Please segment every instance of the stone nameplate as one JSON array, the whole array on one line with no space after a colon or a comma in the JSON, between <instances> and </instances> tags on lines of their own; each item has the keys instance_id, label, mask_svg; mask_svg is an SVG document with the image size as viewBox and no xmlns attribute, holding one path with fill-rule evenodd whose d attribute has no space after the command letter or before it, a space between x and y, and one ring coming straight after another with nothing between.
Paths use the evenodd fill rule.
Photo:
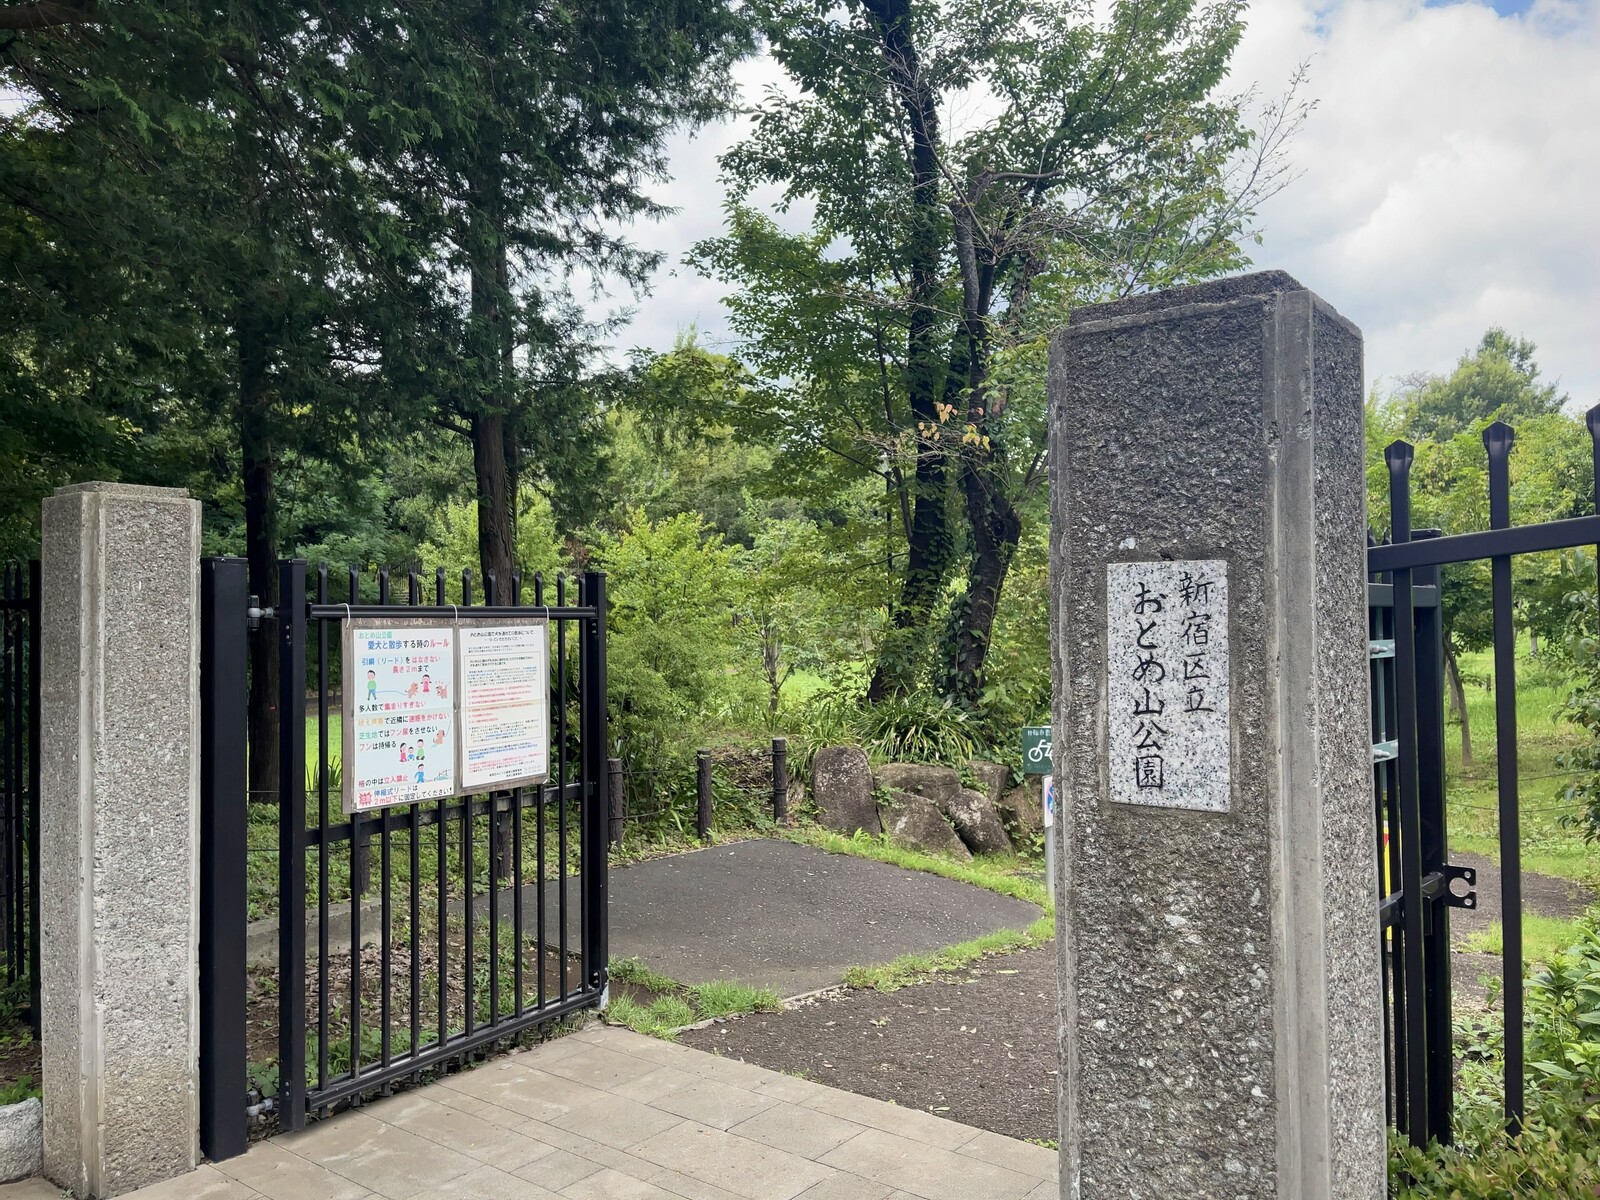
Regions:
<instances>
[{"instance_id":1,"label":"stone nameplate","mask_svg":"<svg viewBox=\"0 0 1600 1200\"><path fill-rule=\"evenodd\" d=\"M1118 803L1224 812L1229 809L1231 778L1227 563L1219 560L1116 563L1107 564L1108 681L1110 777L1111 798Z\"/></svg>"}]
</instances>

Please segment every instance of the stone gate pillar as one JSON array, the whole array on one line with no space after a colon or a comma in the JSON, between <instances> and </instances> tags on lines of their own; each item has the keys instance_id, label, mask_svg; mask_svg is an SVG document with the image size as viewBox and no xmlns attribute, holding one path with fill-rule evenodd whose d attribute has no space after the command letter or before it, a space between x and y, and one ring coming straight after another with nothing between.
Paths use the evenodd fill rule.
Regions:
<instances>
[{"instance_id":1,"label":"stone gate pillar","mask_svg":"<svg viewBox=\"0 0 1600 1200\"><path fill-rule=\"evenodd\" d=\"M91 483L61 489L43 503L41 625L41 786L40 825L42 1067L46 1175L81 1197L112 1197L194 1168L197 1154L198 574L201 506L183 490Z\"/></svg>"},{"instance_id":2,"label":"stone gate pillar","mask_svg":"<svg viewBox=\"0 0 1600 1200\"><path fill-rule=\"evenodd\" d=\"M1384 1090L1368 712L1362 346L1359 330L1289 276L1270 271L1079 309L1053 344L1050 373L1051 543L1060 954L1062 1195L1073 1200L1168 1200L1172 1197L1304 1200L1377 1200L1385 1193Z\"/></svg>"}]
</instances>

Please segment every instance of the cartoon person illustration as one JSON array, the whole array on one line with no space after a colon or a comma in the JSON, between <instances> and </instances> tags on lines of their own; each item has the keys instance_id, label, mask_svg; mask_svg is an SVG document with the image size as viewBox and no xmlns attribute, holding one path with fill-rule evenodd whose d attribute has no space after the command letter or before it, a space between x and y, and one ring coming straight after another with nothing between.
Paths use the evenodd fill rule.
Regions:
<instances>
[{"instance_id":1,"label":"cartoon person illustration","mask_svg":"<svg viewBox=\"0 0 1600 1200\"><path fill-rule=\"evenodd\" d=\"M425 773L423 768L419 765L415 774L415 782L419 784L425 782Z\"/></svg>"},{"instance_id":2,"label":"cartoon person illustration","mask_svg":"<svg viewBox=\"0 0 1600 1200\"><path fill-rule=\"evenodd\" d=\"M420 740L416 743L412 756L414 760L420 763L424 761L424 742Z\"/></svg>"},{"instance_id":3,"label":"cartoon person illustration","mask_svg":"<svg viewBox=\"0 0 1600 1200\"><path fill-rule=\"evenodd\" d=\"M366 682L367 698L369 702L375 701L377 693L377 678L374 670L368 670Z\"/></svg>"},{"instance_id":4,"label":"cartoon person illustration","mask_svg":"<svg viewBox=\"0 0 1600 1200\"><path fill-rule=\"evenodd\" d=\"M422 678L421 689L423 694L429 694L431 689L431 683L430 676L425 673Z\"/></svg>"},{"instance_id":5,"label":"cartoon person illustration","mask_svg":"<svg viewBox=\"0 0 1600 1200\"><path fill-rule=\"evenodd\" d=\"M410 759L409 748L406 743L401 742L399 749L399 756L400 762L405 763Z\"/></svg>"}]
</instances>

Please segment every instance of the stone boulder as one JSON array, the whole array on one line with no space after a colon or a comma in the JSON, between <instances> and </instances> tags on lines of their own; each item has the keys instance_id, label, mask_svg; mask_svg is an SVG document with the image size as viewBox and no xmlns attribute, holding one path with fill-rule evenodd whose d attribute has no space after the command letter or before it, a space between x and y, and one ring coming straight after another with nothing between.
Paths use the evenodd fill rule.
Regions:
<instances>
[{"instance_id":1,"label":"stone boulder","mask_svg":"<svg viewBox=\"0 0 1600 1200\"><path fill-rule=\"evenodd\" d=\"M959 836L969 850L975 853L987 853L1012 852L1012 844L995 806L985 794L968 789L962 789L941 807Z\"/></svg>"},{"instance_id":2,"label":"stone boulder","mask_svg":"<svg viewBox=\"0 0 1600 1200\"><path fill-rule=\"evenodd\" d=\"M1002 796L996 807L1002 821L1018 840L1024 840L1043 833L1042 786L1040 776L1028 776L1022 786L1007 790Z\"/></svg>"},{"instance_id":3,"label":"stone boulder","mask_svg":"<svg viewBox=\"0 0 1600 1200\"><path fill-rule=\"evenodd\" d=\"M948 855L958 859L970 859L970 854L938 805L929 798L907 791L892 791L880 804L883 828L895 842L917 850Z\"/></svg>"},{"instance_id":4,"label":"stone boulder","mask_svg":"<svg viewBox=\"0 0 1600 1200\"><path fill-rule=\"evenodd\" d=\"M876 773L876 782L879 787L914 794L933 801L942 808L963 788L960 774L954 769L933 765L910 763L894 763L881 766Z\"/></svg>"},{"instance_id":5,"label":"stone boulder","mask_svg":"<svg viewBox=\"0 0 1600 1200\"><path fill-rule=\"evenodd\" d=\"M977 789L985 793L990 804L994 805L998 804L1010 781L1010 768L1002 764L981 760L971 760L966 765L971 776L979 781L981 786Z\"/></svg>"},{"instance_id":6,"label":"stone boulder","mask_svg":"<svg viewBox=\"0 0 1600 1200\"><path fill-rule=\"evenodd\" d=\"M827 828L847 834L862 830L875 835L883 831L874 793L874 782L867 754L857 747L835 746L818 749L812 763L811 795L818 811L820 821Z\"/></svg>"},{"instance_id":7,"label":"stone boulder","mask_svg":"<svg viewBox=\"0 0 1600 1200\"><path fill-rule=\"evenodd\" d=\"M42 1106L39 1098L31 1097L20 1102L0 1107L0 1184L10 1183L33 1176L41 1170L43 1153Z\"/></svg>"}]
</instances>

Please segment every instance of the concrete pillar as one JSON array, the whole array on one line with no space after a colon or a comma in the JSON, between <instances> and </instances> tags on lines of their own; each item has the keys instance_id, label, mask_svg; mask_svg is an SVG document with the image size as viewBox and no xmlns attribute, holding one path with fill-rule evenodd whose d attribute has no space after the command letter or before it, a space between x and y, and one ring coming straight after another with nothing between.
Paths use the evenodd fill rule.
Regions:
<instances>
[{"instance_id":1,"label":"concrete pillar","mask_svg":"<svg viewBox=\"0 0 1600 1200\"><path fill-rule=\"evenodd\" d=\"M1377 1200L1384 1195L1384 1086L1367 664L1362 346L1359 330L1287 275L1271 271L1079 309L1053 344L1050 374L1051 537L1062 1077L1062 1196L1081 1199Z\"/></svg>"},{"instance_id":2,"label":"concrete pillar","mask_svg":"<svg viewBox=\"0 0 1600 1200\"><path fill-rule=\"evenodd\" d=\"M192 1169L197 1160L198 724L198 571L201 506L180 489L90 483L60 489L42 505L41 888L42 1059L46 1175L81 1197L111 1197Z\"/></svg>"}]
</instances>

